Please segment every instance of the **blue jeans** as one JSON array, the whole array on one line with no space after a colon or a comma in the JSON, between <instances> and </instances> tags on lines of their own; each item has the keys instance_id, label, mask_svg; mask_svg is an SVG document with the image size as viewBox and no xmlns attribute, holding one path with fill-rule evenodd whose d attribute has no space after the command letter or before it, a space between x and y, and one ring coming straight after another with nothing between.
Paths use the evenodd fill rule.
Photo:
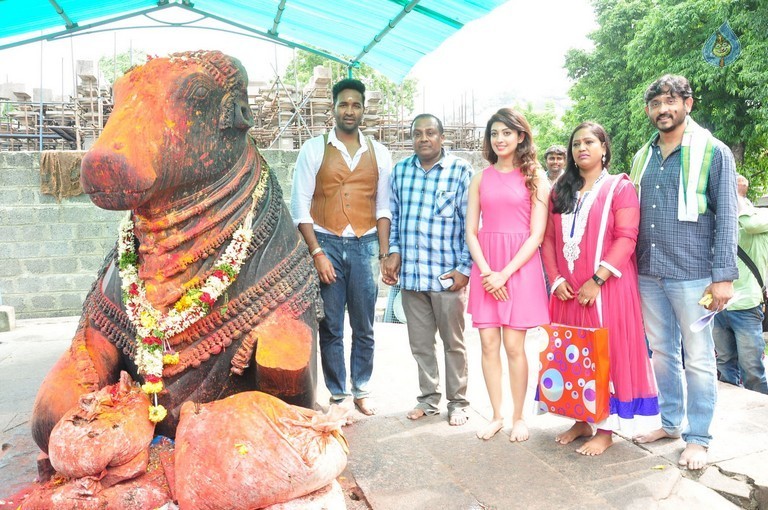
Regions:
<instances>
[{"instance_id":1,"label":"blue jeans","mask_svg":"<svg viewBox=\"0 0 768 510\"><path fill-rule=\"evenodd\" d=\"M714 343L710 326L695 334L688 327L708 311L698 303L706 287L710 284L710 279L690 280L678 280L639 275L639 283L645 327L652 353L652 362L659 390L659 399L663 429L670 435L681 435L686 443L708 446L711 439L710 430L716 400L717 382ZM683 428L683 418L687 418L687 425ZM683 369L683 350L685 365Z\"/></svg>"},{"instance_id":2,"label":"blue jeans","mask_svg":"<svg viewBox=\"0 0 768 510\"><path fill-rule=\"evenodd\" d=\"M331 394L331 401L338 402L351 395L359 399L369 396L368 385L372 373L374 357L374 331L373 327L376 301L378 293L378 265L379 244L376 232L360 237L341 237L330 234L316 233L317 240L334 267L337 280L331 284L321 284L320 289L324 304L325 317L319 325L319 341L321 360L326 386ZM351 394L347 391L347 375L344 346L345 307L348 312L352 335L350 366L351 378Z\"/></svg>"},{"instance_id":3,"label":"blue jeans","mask_svg":"<svg viewBox=\"0 0 768 510\"><path fill-rule=\"evenodd\" d=\"M768 395L768 387L763 360L765 345L762 333L762 324L763 318L762 305L753 308L742 310L725 310L716 315L713 330L714 341L717 354L717 366L722 381L738 386L742 381L745 388L763 393Z\"/></svg>"}]
</instances>

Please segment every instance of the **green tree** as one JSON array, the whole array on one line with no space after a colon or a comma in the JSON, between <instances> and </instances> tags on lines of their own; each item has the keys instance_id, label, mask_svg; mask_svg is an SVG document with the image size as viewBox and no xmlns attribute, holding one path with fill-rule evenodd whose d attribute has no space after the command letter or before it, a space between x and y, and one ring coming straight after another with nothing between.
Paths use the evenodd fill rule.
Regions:
<instances>
[{"instance_id":1,"label":"green tree","mask_svg":"<svg viewBox=\"0 0 768 510\"><path fill-rule=\"evenodd\" d=\"M147 60L147 54L142 50L134 50L120 53L113 56L104 56L100 58L98 64L99 70L104 78L112 85L117 78L121 77L127 70L134 66L146 64Z\"/></svg>"},{"instance_id":2,"label":"green tree","mask_svg":"<svg viewBox=\"0 0 768 510\"><path fill-rule=\"evenodd\" d=\"M566 126L575 126L584 121L594 121L604 126L612 139L613 169L620 171L626 170L634 150L642 144L642 130L647 124L632 118L633 111L642 110L641 96L643 87L628 69L626 49L633 39L639 20L643 19L650 7L648 0L596 0L594 4L597 20L600 26L591 36L595 46L592 51L570 50L566 56L566 68L570 78L576 81L569 93L575 105L563 116Z\"/></svg>"},{"instance_id":3,"label":"green tree","mask_svg":"<svg viewBox=\"0 0 768 510\"><path fill-rule=\"evenodd\" d=\"M534 110L531 103L526 104L523 108L518 105L516 108L525 116L531 126L533 133L533 139L537 148L537 156L541 164L545 169L544 153L548 147L554 144L566 145L570 134L568 129L559 117L552 102L547 102L542 110Z\"/></svg>"},{"instance_id":4,"label":"green tree","mask_svg":"<svg viewBox=\"0 0 768 510\"><path fill-rule=\"evenodd\" d=\"M366 64L361 64L359 68L353 68L353 77L365 83L367 91L379 91L382 96L380 111L387 114L408 116L414 111L414 97L417 86L417 79L405 79L401 84L397 84ZM295 56L286 68L285 83L294 83L301 88L307 84L313 75L315 67L319 65L330 69L332 83L348 77L348 68L340 63L325 58L319 55L297 49Z\"/></svg>"},{"instance_id":5,"label":"green tree","mask_svg":"<svg viewBox=\"0 0 768 510\"><path fill-rule=\"evenodd\" d=\"M603 124L612 136L616 168L626 170L635 151L654 132L643 110L642 95L648 84L665 73L682 74L688 78L694 91L693 117L732 148L740 170L752 175L752 184L756 192L767 184L765 143L768 130L768 114L765 103L768 92L768 42L765 37L765 28L768 24L768 2L764 0L655 0L593 0L599 27L591 36L596 46L590 51L573 50L566 56L566 68L576 83L570 92L575 106L567 116L567 122L594 120ZM702 59L702 46L726 19L739 38L742 48L741 55L733 64L721 68L712 66Z\"/></svg>"}]
</instances>

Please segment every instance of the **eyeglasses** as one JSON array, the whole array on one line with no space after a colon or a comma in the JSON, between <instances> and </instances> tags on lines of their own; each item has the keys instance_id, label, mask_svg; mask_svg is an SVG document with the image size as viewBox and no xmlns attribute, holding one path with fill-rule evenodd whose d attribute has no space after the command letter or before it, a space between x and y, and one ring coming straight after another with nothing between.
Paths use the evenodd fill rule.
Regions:
<instances>
[{"instance_id":1,"label":"eyeglasses","mask_svg":"<svg viewBox=\"0 0 768 510\"><path fill-rule=\"evenodd\" d=\"M666 96L662 100L654 99L648 103L648 107L653 110L660 108L662 104L669 106L674 106L678 104L680 99L678 96Z\"/></svg>"}]
</instances>

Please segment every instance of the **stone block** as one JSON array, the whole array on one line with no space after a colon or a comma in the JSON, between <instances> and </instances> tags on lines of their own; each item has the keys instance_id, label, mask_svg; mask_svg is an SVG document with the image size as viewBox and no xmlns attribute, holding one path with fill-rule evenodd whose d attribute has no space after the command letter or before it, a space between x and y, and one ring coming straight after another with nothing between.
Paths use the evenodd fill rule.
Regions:
<instances>
[{"instance_id":1,"label":"stone block","mask_svg":"<svg viewBox=\"0 0 768 510\"><path fill-rule=\"evenodd\" d=\"M102 237L102 232L101 225L97 223L86 222L84 223L80 223L76 225L76 234L72 237L76 237L81 240L98 238Z\"/></svg>"},{"instance_id":2,"label":"stone block","mask_svg":"<svg viewBox=\"0 0 768 510\"><path fill-rule=\"evenodd\" d=\"M35 313L45 316L50 315L50 312L56 310L56 299L54 294L47 293L45 294L38 294L31 297L31 306Z\"/></svg>"},{"instance_id":3,"label":"stone block","mask_svg":"<svg viewBox=\"0 0 768 510\"><path fill-rule=\"evenodd\" d=\"M34 240L35 238L30 232L25 241L14 243L8 249L7 254L9 258L20 260L37 257L41 255L41 244L39 240Z\"/></svg>"},{"instance_id":4,"label":"stone block","mask_svg":"<svg viewBox=\"0 0 768 510\"><path fill-rule=\"evenodd\" d=\"M715 466L709 466L700 477L698 482L724 495L729 495L738 499L749 501L751 489L747 483L744 476L739 476L729 477L724 474Z\"/></svg>"},{"instance_id":5,"label":"stone block","mask_svg":"<svg viewBox=\"0 0 768 510\"><path fill-rule=\"evenodd\" d=\"M21 270L21 265L19 260L15 259L7 258L3 258L0 264L0 288L2 288L2 278L7 277L14 278L20 274ZM0 251L4 251L4 243L0 243Z\"/></svg>"},{"instance_id":6,"label":"stone block","mask_svg":"<svg viewBox=\"0 0 768 510\"><path fill-rule=\"evenodd\" d=\"M79 238L72 239L70 252L77 255L89 255L101 251L99 244L95 241L91 239L86 239L78 237Z\"/></svg>"},{"instance_id":7,"label":"stone block","mask_svg":"<svg viewBox=\"0 0 768 510\"><path fill-rule=\"evenodd\" d=\"M22 260L22 269L24 272L36 275L51 273L53 265L53 259L47 258L31 258Z\"/></svg>"},{"instance_id":8,"label":"stone block","mask_svg":"<svg viewBox=\"0 0 768 510\"><path fill-rule=\"evenodd\" d=\"M23 203L21 197L22 197L20 189L12 187L5 187L0 189L0 204L4 204L9 206L18 205Z\"/></svg>"},{"instance_id":9,"label":"stone block","mask_svg":"<svg viewBox=\"0 0 768 510\"><path fill-rule=\"evenodd\" d=\"M74 316L81 313L82 307L86 293L84 292L73 292L71 293L62 293L59 297L59 304L62 310L75 310Z\"/></svg>"},{"instance_id":10,"label":"stone block","mask_svg":"<svg viewBox=\"0 0 768 510\"><path fill-rule=\"evenodd\" d=\"M20 241L24 239L24 230L14 226L3 224L0 227L0 252L5 253L5 249L2 249L4 243L11 243L16 241Z\"/></svg>"},{"instance_id":11,"label":"stone block","mask_svg":"<svg viewBox=\"0 0 768 510\"><path fill-rule=\"evenodd\" d=\"M7 332L15 329L15 311L14 307L7 305L0 305L0 332Z\"/></svg>"},{"instance_id":12,"label":"stone block","mask_svg":"<svg viewBox=\"0 0 768 510\"><path fill-rule=\"evenodd\" d=\"M96 274L101 267L104 262L104 257L97 254L90 256L81 256L77 258L77 271L80 272L91 274L95 277Z\"/></svg>"},{"instance_id":13,"label":"stone block","mask_svg":"<svg viewBox=\"0 0 768 510\"><path fill-rule=\"evenodd\" d=\"M33 186L40 186L39 168L32 169L10 166L3 169L3 178L5 186L16 186L20 187Z\"/></svg>"},{"instance_id":14,"label":"stone block","mask_svg":"<svg viewBox=\"0 0 768 510\"><path fill-rule=\"evenodd\" d=\"M41 243L36 243L40 246L39 253L40 256L49 257L65 257L70 256L72 252L69 245L70 241L69 239L64 240L58 239L53 239L49 241Z\"/></svg>"},{"instance_id":15,"label":"stone block","mask_svg":"<svg viewBox=\"0 0 768 510\"><path fill-rule=\"evenodd\" d=\"M753 496L759 510L763 510L768 509L768 488L764 487L756 487L755 491Z\"/></svg>"},{"instance_id":16,"label":"stone block","mask_svg":"<svg viewBox=\"0 0 768 510\"><path fill-rule=\"evenodd\" d=\"M10 207L11 204L4 204L4 207L0 208L0 224L11 226L33 226L37 224L37 218L36 211L32 208L22 206Z\"/></svg>"},{"instance_id":17,"label":"stone block","mask_svg":"<svg viewBox=\"0 0 768 510\"><path fill-rule=\"evenodd\" d=\"M768 469L765 468L768 466L768 450L764 450L759 452L719 463L718 466L721 470L727 473L743 473L754 481L755 486L762 487L768 494ZM745 440L744 435L741 440ZM753 443L753 448L756 444L757 443Z\"/></svg>"},{"instance_id":18,"label":"stone block","mask_svg":"<svg viewBox=\"0 0 768 510\"><path fill-rule=\"evenodd\" d=\"M76 224L64 223L57 223L49 225L50 231L50 238L56 240L68 240L74 238L77 226Z\"/></svg>"}]
</instances>

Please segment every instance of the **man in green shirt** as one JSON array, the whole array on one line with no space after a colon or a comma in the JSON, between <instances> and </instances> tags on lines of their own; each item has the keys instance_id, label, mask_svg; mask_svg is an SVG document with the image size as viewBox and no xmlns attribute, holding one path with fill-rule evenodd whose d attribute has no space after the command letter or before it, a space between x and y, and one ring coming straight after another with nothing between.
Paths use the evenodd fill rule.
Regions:
<instances>
[{"instance_id":1,"label":"man in green shirt","mask_svg":"<svg viewBox=\"0 0 768 510\"><path fill-rule=\"evenodd\" d=\"M735 385L743 384L744 388L768 394L765 367L763 363L765 344L762 334L763 310L763 291L752 271L739 256L738 265L739 277L734 283L734 298L728 308L715 316L713 334L717 357L717 367L720 374L720 380ZM745 196L748 183L745 177L739 175L737 179L740 195L738 203L739 245L754 263L764 283L768 274L768 210L756 208Z\"/></svg>"}]
</instances>

